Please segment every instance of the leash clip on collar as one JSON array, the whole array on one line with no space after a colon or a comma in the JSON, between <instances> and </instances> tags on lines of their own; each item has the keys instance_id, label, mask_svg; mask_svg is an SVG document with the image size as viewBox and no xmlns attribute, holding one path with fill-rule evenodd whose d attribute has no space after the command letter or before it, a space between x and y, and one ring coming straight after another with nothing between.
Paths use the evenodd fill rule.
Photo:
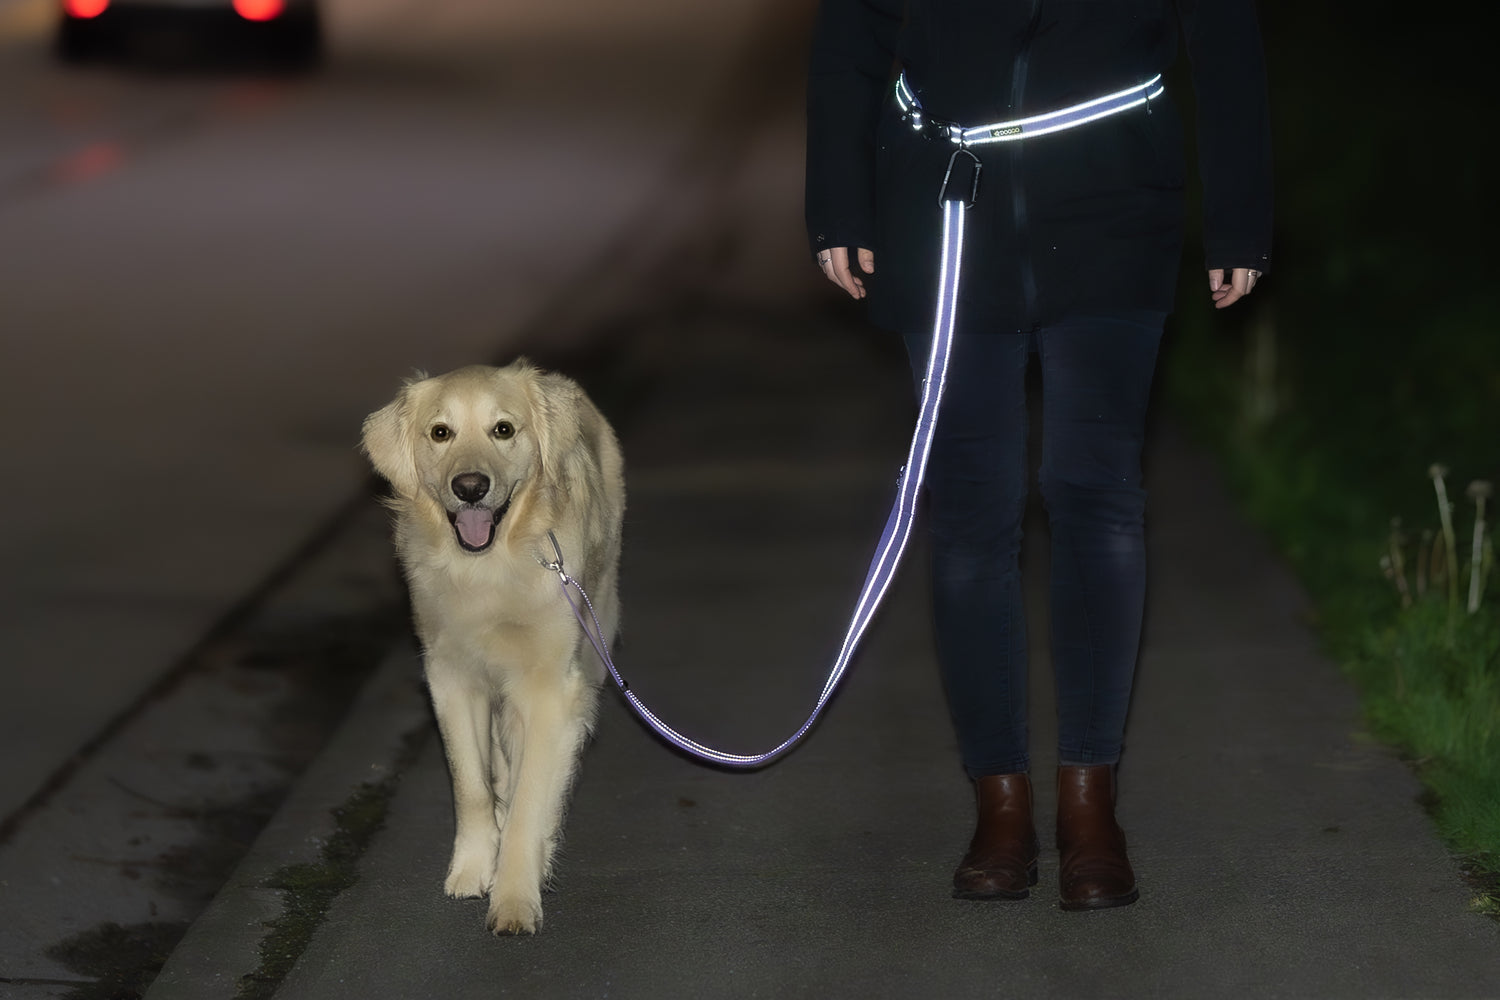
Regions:
<instances>
[{"instance_id":1,"label":"leash clip on collar","mask_svg":"<svg viewBox=\"0 0 1500 1000\"><path fill-rule=\"evenodd\" d=\"M539 556L535 558L543 568L558 574L566 587L570 579L564 569L562 553L554 531L549 529L547 534L557 559L550 562Z\"/></svg>"}]
</instances>

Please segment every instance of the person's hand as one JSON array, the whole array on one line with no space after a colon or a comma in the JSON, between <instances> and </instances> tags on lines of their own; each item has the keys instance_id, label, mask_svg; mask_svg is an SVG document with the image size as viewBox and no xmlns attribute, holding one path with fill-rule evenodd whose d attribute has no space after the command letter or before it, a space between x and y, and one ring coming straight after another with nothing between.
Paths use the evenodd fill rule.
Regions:
<instances>
[{"instance_id":1,"label":"person's hand","mask_svg":"<svg viewBox=\"0 0 1500 1000\"><path fill-rule=\"evenodd\" d=\"M1211 269L1208 273L1209 284L1211 295L1217 309L1226 308L1245 296L1249 295L1261 275L1260 271L1247 268L1234 268L1231 273L1229 283L1225 283L1224 269Z\"/></svg>"},{"instance_id":2,"label":"person's hand","mask_svg":"<svg viewBox=\"0 0 1500 1000\"><path fill-rule=\"evenodd\" d=\"M824 250L817 255L818 264L826 278L848 293L853 299L862 299L867 293L862 281L851 269L848 247L835 247ZM874 254L872 250L857 247L857 260L859 269L866 274L874 274Z\"/></svg>"}]
</instances>

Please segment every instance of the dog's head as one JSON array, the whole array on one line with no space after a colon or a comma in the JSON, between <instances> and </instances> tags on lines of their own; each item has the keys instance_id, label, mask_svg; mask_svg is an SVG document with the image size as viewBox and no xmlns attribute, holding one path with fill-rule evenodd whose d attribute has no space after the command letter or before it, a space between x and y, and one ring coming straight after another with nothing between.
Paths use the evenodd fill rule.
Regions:
<instances>
[{"instance_id":1,"label":"dog's head","mask_svg":"<svg viewBox=\"0 0 1500 1000\"><path fill-rule=\"evenodd\" d=\"M470 366L436 377L419 376L407 382L393 401L364 420L362 446L377 472L390 482L398 508L426 505L431 513L445 515L457 544L466 552L479 553L491 548L506 516L526 504L546 486L558 427L548 390L577 391L570 379L544 372L523 359L504 367Z\"/></svg>"}]
</instances>

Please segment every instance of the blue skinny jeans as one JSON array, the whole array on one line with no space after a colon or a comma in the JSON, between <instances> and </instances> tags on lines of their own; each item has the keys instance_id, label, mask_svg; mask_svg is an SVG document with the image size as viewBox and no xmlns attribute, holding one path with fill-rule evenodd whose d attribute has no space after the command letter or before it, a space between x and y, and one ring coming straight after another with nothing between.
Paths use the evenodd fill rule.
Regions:
<instances>
[{"instance_id":1,"label":"blue skinny jeans","mask_svg":"<svg viewBox=\"0 0 1500 1000\"><path fill-rule=\"evenodd\" d=\"M1119 309L1105 314L1073 316L1029 333L971 334L957 336L928 468L927 499L932 546L933 612L939 662L964 768L971 777L1029 771L1026 626L1019 566L1023 517L1029 489L1026 371L1031 353L1039 355L1042 385L1042 450L1039 479L1051 536L1050 627L1058 717L1058 760L1065 765L1113 764L1119 759L1140 640L1146 578L1141 457L1149 392L1166 313ZM925 366L930 333L904 338L918 379Z\"/></svg>"}]
</instances>

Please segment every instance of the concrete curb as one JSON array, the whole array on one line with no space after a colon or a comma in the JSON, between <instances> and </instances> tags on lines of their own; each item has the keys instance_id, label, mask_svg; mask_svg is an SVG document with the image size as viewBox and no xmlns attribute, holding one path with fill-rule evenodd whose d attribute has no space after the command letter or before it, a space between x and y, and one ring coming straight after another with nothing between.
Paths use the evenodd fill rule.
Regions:
<instances>
[{"instance_id":1,"label":"concrete curb","mask_svg":"<svg viewBox=\"0 0 1500 1000\"><path fill-rule=\"evenodd\" d=\"M194 1000L236 996L243 978L261 966L260 948L271 922L283 914L282 890L266 887L269 879L286 866L317 862L323 845L335 830L334 812L361 783L377 782L394 774L404 736L428 723L430 715L416 651L405 644L390 654L367 683L337 733L303 776L220 891L177 946L145 996L151 1000Z\"/></svg>"}]
</instances>

